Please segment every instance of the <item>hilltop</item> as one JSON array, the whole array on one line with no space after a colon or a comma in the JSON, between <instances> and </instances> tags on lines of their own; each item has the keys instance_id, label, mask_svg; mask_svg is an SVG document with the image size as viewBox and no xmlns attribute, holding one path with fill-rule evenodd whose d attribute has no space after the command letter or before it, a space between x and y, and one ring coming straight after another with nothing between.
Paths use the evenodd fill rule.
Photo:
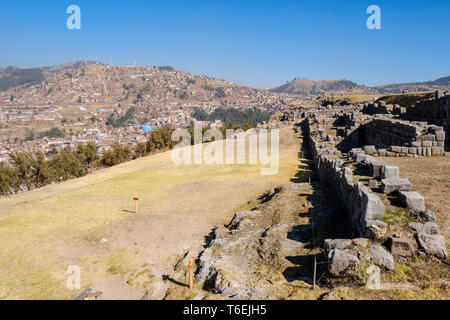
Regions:
<instances>
[{"instance_id":1,"label":"hilltop","mask_svg":"<svg viewBox=\"0 0 450 320\"><path fill-rule=\"evenodd\" d=\"M317 81L306 79L295 79L271 90L272 92L283 93L307 95L317 95L329 92L333 92L337 93L344 92L348 92L360 94L380 94L410 92L424 92L438 90L450 90L450 76L449 76L426 82L415 82L391 84L379 85L371 87L361 85L349 80L327 80Z\"/></svg>"},{"instance_id":2,"label":"hilltop","mask_svg":"<svg viewBox=\"0 0 450 320\"><path fill-rule=\"evenodd\" d=\"M359 85L354 82L347 80L328 80L316 81L302 78L304 79L296 79L278 87L271 90L272 92L283 93L295 94L310 95L317 95L325 92L334 91L345 91L353 88L364 89L368 88Z\"/></svg>"}]
</instances>

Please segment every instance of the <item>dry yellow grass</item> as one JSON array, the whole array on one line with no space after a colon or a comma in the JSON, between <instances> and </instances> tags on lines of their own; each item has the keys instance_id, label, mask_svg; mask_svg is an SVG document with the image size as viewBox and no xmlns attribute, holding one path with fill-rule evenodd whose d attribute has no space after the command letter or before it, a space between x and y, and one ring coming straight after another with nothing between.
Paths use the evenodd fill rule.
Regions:
<instances>
[{"instance_id":1,"label":"dry yellow grass","mask_svg":"<svg viewBox=\"0 0 450 320\"><path fill-rule=\"evenodd\" d=\"M162 275L172 256L178 254L191 245L199 243L212 227L227 222L235 211L248 201L280 183L288 182L297 172L298 139L290 128L281 133L280 152L280 168L278 174L273 176L261 176L259 165L189 165L175 166L171 160L170 152L136 160L80 178L0 200L0 298L25 299L66 299L75 297L81 290L71 291L66 288L66 270L69 265L80 265L82 273L82 289L88 286L104 289L106 298L138 297L141 292L123 293L121 285L111 288L107 283L115 283L117 277L124 277L127 281L126 274L138 270L144 265L157 277ZM134 208L132 198L137 195L140 199L139 214L130 213ZM100 244L102 237L109 241Z\"/></svg>"}]
</instances>

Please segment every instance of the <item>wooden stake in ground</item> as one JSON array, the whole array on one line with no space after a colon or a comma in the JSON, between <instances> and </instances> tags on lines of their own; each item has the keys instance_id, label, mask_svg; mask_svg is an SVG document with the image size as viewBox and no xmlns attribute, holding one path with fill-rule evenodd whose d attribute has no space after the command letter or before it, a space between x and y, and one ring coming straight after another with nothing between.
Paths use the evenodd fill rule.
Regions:
<instances>
[{"instance_id":1,"label":"wooden stake in ground","mask_svg":"<svg viewBox=\"0 0 450 320\"><path fill-rule=\"evenodd\" d=\"M193 259L190 259L188 264L189 272L189 289L192 289L193 287L193 263L194 265Z\"/></svg>"},{"instance_id":2,"label":"wooden stake in ground","mask_svg":"<svg viewBox=\"0 0 450 320\"><path fill-rule=\"evenodd\" d=\"M135 212L137 215L138 211L138 204L139 198L138 197L134 197L133 199L135 202Z\"/></svg>"}]
</instances>

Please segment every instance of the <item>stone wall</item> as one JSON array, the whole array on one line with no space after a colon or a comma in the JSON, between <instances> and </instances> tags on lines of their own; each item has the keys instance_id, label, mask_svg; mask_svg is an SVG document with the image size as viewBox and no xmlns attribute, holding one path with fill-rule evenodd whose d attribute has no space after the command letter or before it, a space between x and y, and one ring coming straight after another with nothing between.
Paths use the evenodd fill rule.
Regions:
<instances>
[{"instance_id":1,"label":"stone wall","mask_svg":"<svg viewBox=\"0 0 450 320\"><path fill-rule=\"evenodd\" d=\"M442 156L445 152L444 147L446 134L442 126L429 125L425 122L409 122L385 119L374 119L374 120L362 126L365 144L365 150L369 154L377 156Z\"/></svg>"},{"instance_id":2,"label":"stone wall","mask_svg":"<svg viewBox=\"0 0 450 320\"><path fill-rule=\"evenodd\" d=\"M344 160L335 158L341 153L337 149L326 147L313 137L317 136L316 129L311 126L310 119L306 119L303 123L304 136L307 140L310 146L313 158L314 165L319 174L321 182L330 186L335 190L340 201L349 214L349 218L354 229L360 237L366 237L366 232L367 228L373 225L384 224L379 219L384 218L385 208L379 197L371 192L371 189L361 183L353 183L353 172L351 168L344 166Z\"/></svg>"},{"instance_id":3,"label":"stone wall","mask_svg":"<svg viewBox=\"0 0 450 320\"><path fill-rule=\"evenodd\" d=\"M411 120L427 121L436 125L443 127L447 135L447 142L450 142L450 96L445 96L440 92L436 92L436 96L435 99L428 99L419 101L417 104L406 108L406 113L402 114L402 117L406 119Z\"/></svg>"}]
</instances>

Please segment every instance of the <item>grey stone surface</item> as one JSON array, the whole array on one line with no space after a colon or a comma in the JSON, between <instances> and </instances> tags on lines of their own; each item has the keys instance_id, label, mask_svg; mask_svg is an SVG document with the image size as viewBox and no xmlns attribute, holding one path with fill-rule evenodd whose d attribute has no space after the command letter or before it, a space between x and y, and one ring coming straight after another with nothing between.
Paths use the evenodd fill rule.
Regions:
<instances>
[{"instance_id":1,"label":"grey stone surface","mask_svg":"<svg viewBox=\"0 0 450 320\"><path fill-rule=\"evenodd\" d=\"M420 231L422 229L423 225L422 223L414 222L410 222L409 224L408 222L408 227L413 230L416 231Z\"/></svg>"},{"instance_id":2,"label":"grey stone surface","mask_svg":"<svg viewBox=\"0 0 450 320\"><path fill-rule=\"evenodd\" d=\"M431 235L441 234L440 233L440 229L438 225L436 223L432 222L427 222L423 224L421 229L417 231Z\"/></svg>"},{"instance_id":3,"label":"grey stone surface","mask_svg":"<svg viewBox=\"0 0 450 320\"><path fill-rule=\"evenodd\" d=\"M374 145L366 145L368 146L364 146L364 152L369 155L373 155L376 151L376 149Z\"/></svg>"},{"instance_id":4,"label":"grey stone surface","mask_svg":"<svg viewBox=\"0 0 450 320\"><path fill-rule=\"evenodd\" d=\"M387 224L380 220L368 220L367 222L366 220L366 225L365 236L370 239L374 241L378 241L382 242L386 240L387 236L387 230L388 232Z\"/></svg>"},{"instance_id":5,"label":"grey stone surface","mask_svg":"<svg viewBox=\"0 0 450 320\"><path fill-rule=\"evenodd\" d=\"M352 244L352 240L348 239L326 239L324 242L324 246L325 254L328 255L332 250L337 249L342 250L350 248Z\"/></svg>"},{"instance_id":6,"label":"grey stone surface","mask_svg":"<svg viewBox=\"0 0 450 320\"><path fill-rule=\"evenodd\" d=\"M399 194L399 198L403 206L410 209L417 210L425 210L425 200L421 195L416 192L412 191L400 191Z\"/></svg>"},{"instance_id":7,"label":"grey stone surface","mask_svg":"<svg viewBox=\"0 0 450 320\"><path fill-rule=\"evenodd\" d=\"M428 254L433 255L439 258L444 259L448 258L446 247L446 241L444 235L430 235L423 232L418 232L418 240L420 245L424 250Z\"/></svg>"},{"instance_id":8,"label":"grey stone surface","mask_svg":"<svg viewBox=\"0 0 450 320\"><path fill-rule=\"evenodd\" d=\"M365 219L368 220L373 220L382 219L384 216L385 211L385 207L380 198L376 195L370 192L362 192L362 198L363 204L362 208L364 213L365 213Z\"/></svg>"},{"instance_id":9,"label":"grey stone surface","mask_svg":"<svg viewBox=\"0 0 450 320\"><path fill-rule=\"evenodd\" d=\"M399 168L395 166L391 166L385 165L381 170L381 175L382 179L395 179L399 178Z\"/></svg>"},{"instance_id":10,"label":"grey stone surface","mask_svg":"<svg viewBox=\"0 0 450 320\"><path fill-rule=\"evenodd\" d=\"M391 193L395 191L412 191L412 189L411 184L409 180L405 178L391 178L389 179L382 179L381 181L382 187L382 192L387 194Z\"/></svg>"},{"instance_id":11,"label":"grey stone surface","mask_svg":"<svg viewBox=\"0 0 450 320\"><path fill-rule=\"evenodd\" d=\"M410 257L414 256L417 250L417 246L416 242L410 239L406 239L396 238L390 237L388 240L388 245L389 249L394 256Z\"/></svg>"},{"instance_id":12,"label":"grey stone surface","mask_svg":"<svg viewBox=\"0 0 450 320\"><path fill-rule=\"evenodd\" d=\"M372 160L370 164L370 175L373 177L377 177L382 175L383 167L386 166L386 162L385 162L381 160Z\"/></svg>"},{"instance_id":13,"label":"grey stone surface","mask_svg":"<svg viewBox=\"0 0 450 320\"><path fill-rule=\"evenodd\" d=\"M357 275L359 272L359 267L360 265L359 260L356 256L342 250L335 249L330 252L329 269L330 274L337 277L341 277Z\"/></svg>"},{"instance_id":14,"label":"grey stone surface","mask_svg":"<svg viewBox=\"0 0 450 320\"><path fill-rule=\"evenodd\" d=\"M423 222L435 222L436 220L434 212L429 210L416 210L412 209L411 211L410 209L407 213L410 217L418 221Z\"/></svg>"},{"instance_id":15,"label":"grey stone surface","mask_svg":"<svg viewBox=\"0 0 450 320\"><path fill-rule=\"evenodd\" d=\"M375 245L370 248L371 255L376 265L383 267L389 270L394 270L395 264L393 257L390 253L385 250L382 246Z\"/></svg>"},{"instance_id":16,"label":"grey stone surface","mask_svg":"<svg viewBox=\"0 0 450 320\"><path fill-rule=\"evenodd\" d=\"M366 238L355 238L353 239L352 240L352 245L354 245L360 248L366 248L368 246L369 240Z\"/></svg>"}]
</instances>

